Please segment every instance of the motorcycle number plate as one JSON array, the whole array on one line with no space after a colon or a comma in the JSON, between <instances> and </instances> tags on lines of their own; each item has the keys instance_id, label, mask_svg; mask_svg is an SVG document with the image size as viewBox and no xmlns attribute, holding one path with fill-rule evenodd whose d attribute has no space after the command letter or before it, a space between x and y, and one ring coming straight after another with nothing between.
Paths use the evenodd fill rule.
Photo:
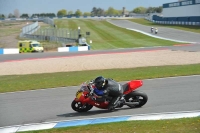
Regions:
<instances>
[{"instance_id":1,"label":"motorcycle number plate","mask_svg":"<svg viewBox=\"0 0 200 133\"><path fill-rule=\"evenodd\" d=\"M82 93L83 92L77 92L76 94L76 98L79 99L81 97Z\"/></svg>"}]
</instances>

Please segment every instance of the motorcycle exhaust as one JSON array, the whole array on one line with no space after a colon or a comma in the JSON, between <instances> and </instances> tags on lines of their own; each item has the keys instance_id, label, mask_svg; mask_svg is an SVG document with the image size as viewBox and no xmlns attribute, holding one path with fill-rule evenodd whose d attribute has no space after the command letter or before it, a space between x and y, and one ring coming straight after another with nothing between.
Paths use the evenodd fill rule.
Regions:
<instances>
[{"instance_id":1,"label":"motorcycle exhaust","mask_svg":"<svg viewBox=\"0 0 200 133\"><path fill-rule=\"evenodd\" d=\"M139 102L125 102L124 105L132 106L135 105L139 105Z\"/></svg>"}]
</instances>

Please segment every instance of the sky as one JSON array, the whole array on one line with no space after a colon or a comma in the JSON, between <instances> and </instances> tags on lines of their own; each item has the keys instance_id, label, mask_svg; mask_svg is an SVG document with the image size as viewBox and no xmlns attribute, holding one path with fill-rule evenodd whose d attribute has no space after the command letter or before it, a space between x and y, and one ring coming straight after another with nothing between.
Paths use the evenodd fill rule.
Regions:
<instances>
[{"instance_id":1,"label":"sky","mask_svg":"<svg viewBox=\"0 0 200 133\"><path fill-rule=\"evenodd\" d=\"M18 9L20 14L26 13L30 14L41 13L53 13L57 14L58 10L64 9L68 11L70 11L70 10L74 12L78 9L82 12L91 12L93 7L101 8L105 10L106 10L110 7L114 7L113 8L121 11L124 6L127 11L131 11L135 8L140 6L147 7L156 7L161 6L165 3L175 2L179 0L0 0L0 14L8 15L10 13L14 14L14 9Z\"/></svg>"}]
</instances>

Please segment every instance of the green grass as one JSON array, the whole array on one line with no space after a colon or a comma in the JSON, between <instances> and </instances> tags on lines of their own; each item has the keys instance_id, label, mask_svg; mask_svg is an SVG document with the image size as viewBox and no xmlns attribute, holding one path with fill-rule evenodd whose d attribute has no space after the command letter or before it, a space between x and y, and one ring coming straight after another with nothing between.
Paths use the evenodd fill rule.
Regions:
<instances>
[{"instance_id":1,"label":"green grass","mask_svg":"<svg viewBox=\"0 0 200 133\"><path fill-rule=\"evenodd\" d=\"M16 34L16 33L20 34L21 31L19 27L14 27L19 25L22 23L19 23L15 22L17 23L9 22L1 22L0 25L0 37L4 37L9 35Z\"/></svg>"},{"instance_id":2,"label":"green grass","mask_svg":"<svg viewBox=\"0 0 200 133\"><path fill-rule=\"evenodd\" d=\"M144 19L127 19L130 21L144 25L156 27L161 27L172 28L182 30L193 32L198 33L200 33L200 26L196 26L188 25L189 26L183 25L173 25L159 24L154 23Z\"/></svg>"},{"instance_id":3,"label":"green grass","mask_svg":"<svg viewBox=\"0 0 200 133\"><path fill-rule=\"evenodd\" d=\"M110 49L123 48L145 47L158 46L170 46L178 43L176 42L153 38L134 31L129 30L115 26L111 24L104 20L100 20L80 19L58 19L54 21L57 26L57 28L65 28L75 30L77 30L79 26L81 29L81 34L86 37L88 44L92 39L91 49L94 50ZM0 29L0 37L1 37L17 33L19 34L21 32L19 27L13 28L12 29L12 25L8 24L1 24ZM58 45L53 42L47 42L45 46L45 50L50 50L54 49L55 50ZM43 25L40 30L35 33L40 32L48 27L51 27L48 25ZM91 35L87 37L85 35L86 32L90 31ZM7 47L5 46L0 46L3 47ZM19 39L21 38L16 38Z\"/></svg>"},{"instance_id":4,"label":"green grass","mask_svg":"<svg viewBox=\"0 0 200 133\"><path fill-rule=\"evenodd\" d=\"M89 42L89 40L92 40L91 48L94 50L105 49L127 48L140 47L162 46L170 46L176 44L177 44L177 42L162 40L163 39L158 39L144 35L140 33L115 26L111 24L104 20L99 21L99 20L79 19L66 19L64 20L55 20L55 24L59 27L73 29L77 29L79 25L81 29L81 33L84 34L89 31L92 34L88 37L87 38L87 42Z\"/></svg>"},{"instance_id":5,"label":"green grass","mask_svg":"<svg viewBox=\"0 0 200 133\"><path fill-rule=\"evenodd\" d=\"M112 123L106 124L108 123L91 125L72 127L69 127L53 129L36 131L30 131L26 133L199 133L200 131L200 117L196 117L196 118L186 118L170 120L166 120L146 121L134 121L118 122Z\"/></svg>"},{"instance_id":6,"label":"green grass","mask_svg":"<svg viewBox=\"0 0 200 133\"><path fill-rule=\"evenodd\" d=\"M74 86L79 85L84 82L84 81L93 79L97 76L101 75L107 77L113 78L117 81L126 81L136 79L148 79L152 78L169 77L175 76L194 75L199 75L200 73L200 64L194 64L192 65L186 65L170 66L148 67L135 68L121 69L112 69L100 70L84 71L68 72L52 73L42 74L22 75L0 76L0 93L9 92L19 91L34 90L44 88L51 88L69 86Z\"/></svg>"}]
</instances>

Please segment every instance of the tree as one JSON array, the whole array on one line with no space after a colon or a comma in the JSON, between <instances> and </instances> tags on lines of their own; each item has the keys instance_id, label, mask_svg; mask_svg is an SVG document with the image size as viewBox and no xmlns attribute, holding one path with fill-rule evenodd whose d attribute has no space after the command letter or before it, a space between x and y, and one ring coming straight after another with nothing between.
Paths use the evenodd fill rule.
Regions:
<instances>
[{"instance_id":1,"label":"tree","mask_svg":"<svg viewBox=\"0 0 200 133\"><path fill-rule=\"evenodd\" d=\"M17 18L21 17L20 16L19 10L17 9L15 9L14 12L14 16Z\"/></svg>"},{"instance_id":2,"label":"tree","mask_svg":"<svg viewBox=\"0 0 200 133\"><path fill-rule=\"evenodd\" d=\"M106 12L107 15L114 15L115 13L115 9L113 7L109 7L107 11Z\"/></svg>"},{"instance_id":3,"label":"tree","mask_svg":"<svg viewBox=\"0 0 200 133\"><path fill-rule=\"evenodd\" d=\"M104 9L98 8L96 11L96 15L100 16L104 15L105 11L104 13Z\"/></svg>"},{"instance_id":4,"label":"tree","mask_svg":"<svg viewBox=\"0 0 200 133\"><path fill-rule=\"evenodd\" d=\"M122 13L122 11L121 10L117 10L112 7L109 7L108 10L105 11L105 14L108 15L121 15Z\"/></svg>"},{"instance_id":5,"label":"tree","mask_svg":"<svg viewBox=\"0 0 200 133\"><path fill-rule=\"evenodd\" d=\"M78 9L77 10L75 13L76 16L82 16L82 12Z\"/></svg>"},{"instance_id":6,"label":"tree","mask_svg":"<svg viewBox=\"0 0 200 133\"><path fill-rule=\"evenodd\" d=\"M154 10L158 13L162 13L163 7L161 6L158 7Z\"/></svg>"},{"instance_id":7,"label":"tree","mask_svg":"<svg viewBox=\"0 0 200 133\"><path fill-rule=\"evenodd\" d=\"M4 14L0 14L0 18L5 18Z\"/></svg>"},{"instance_id":8,"label":"tree","mask_svg":"<svg viewBox=\"0 0 200 133\"><path fill-rule=\"evenodd\" d=\"M90 16L92 14L89 12L84 12L83 16Z\"/></svg>"},{"instance_id":9,"label":"tree","mask_svg":"<svg viewBox=\"0 0 200 133\"><path fill-rule=\"evenodd\" d=\"M31 16L31 18L44 17L52 17L50 18L56 17L55 13L41 13L39 14L34 14L30 15L26 14L22 14L21 17L25 17L23 16L27 17L25 16Z\"/></svg>"},{"instance_id":10,"label":"tree","mask_svg":"<svg viewBox=\"0 0 200 133\"><path fill-rule=\"evenodd\" d=\"M146 14L147 13L154 13L155 11L155 7L151 7L147 8Z\"/></svg>"},{"instance_id":11,"label":"tree","mask_svg":"<svg viewBox=\"0 0 200 133\"><path fill-rule=\"evenodd\" d=\"M40 14L32 14L31 18L36 18L40 17Z\"/></svg>"},{"instance_id":12,"label":"tree","mask_svg":"<svg viewBox=\"0 0 200 133\"><path fill-rule=\"evenodd\" d=\"M67 14L67 10L63 9L61 11L60 9L57 13L58 18L60 16L66 16Z\"/></svg>"},{"instance_id":13,"label":"tree","mask_svg":"<svg viewBox=\"0 0 200 133\"><path fill-rule=\"evenodd\" d=\"M134 9L133 12L134 13L142 14L146 13L147 9L144 7L138 7Z\"/></svg>"},{"instance_id":14,"label":"tree","mask_svg":"<svg viewBox=\"0 0 200 133\"><path fill-rule=\"evenodd\" d=\"M140 13L141 12L140 7L139 9L138 7L134 9L133 12L134 13Z\"/></svg>"},{"instance_id":15,"label":"tree","mask_svg":"<svg viewBox=\"0 0 200 133\"><path fill-rule=\"evenodd\" d=\"M15 18L15 16L11 13L9 13L8 18Z\"/></svg>"},{"instance_id":16,"label":"tree","mask_svg":"<svg viewBox=\"0 0 200 133\"><path fill-rule=\"evenodd\" d=\"M74 12L70 10L68 13L68 15L72 15L73 13Z\"/></svg>"},{"instance_id":17,"label":"tree","mask_svg":"<svg viewBox=\"0 0 200 133\"><path fill-rule=\"evenodd\" d=\"M29 18L28 14L23 14L19 17L22 18Z\"/></svg>"},{"instance_id":18,"label":"tree","mask_svg":"<svg viewBox=\"0 0 200 133\"><path fill-rule=\"evenodd\" d=\"M55 13L50 13L50 16L48 17L56 17Z\"/></svg>"},{"instance_id":19,"label":"tree","mask_svg":"<svg viewBox=\"0 0 200 133\"><path fill-rule=\"evenodd\" d=\"M91 12L92 17L93 16L97 16L97 8L95 7L94 6Z\"/></svg>"},{"instance_id":20,"label":"tree","mask_svg":"<svg viewBox=\"0 0 200 133\"><path fill-rule=\"evenodd\" d=\"M147 13L161 13L163 9L162 6L158 6L160 7L151 7L147 8L146 14Z\"/></svg>"}]
</instances>

